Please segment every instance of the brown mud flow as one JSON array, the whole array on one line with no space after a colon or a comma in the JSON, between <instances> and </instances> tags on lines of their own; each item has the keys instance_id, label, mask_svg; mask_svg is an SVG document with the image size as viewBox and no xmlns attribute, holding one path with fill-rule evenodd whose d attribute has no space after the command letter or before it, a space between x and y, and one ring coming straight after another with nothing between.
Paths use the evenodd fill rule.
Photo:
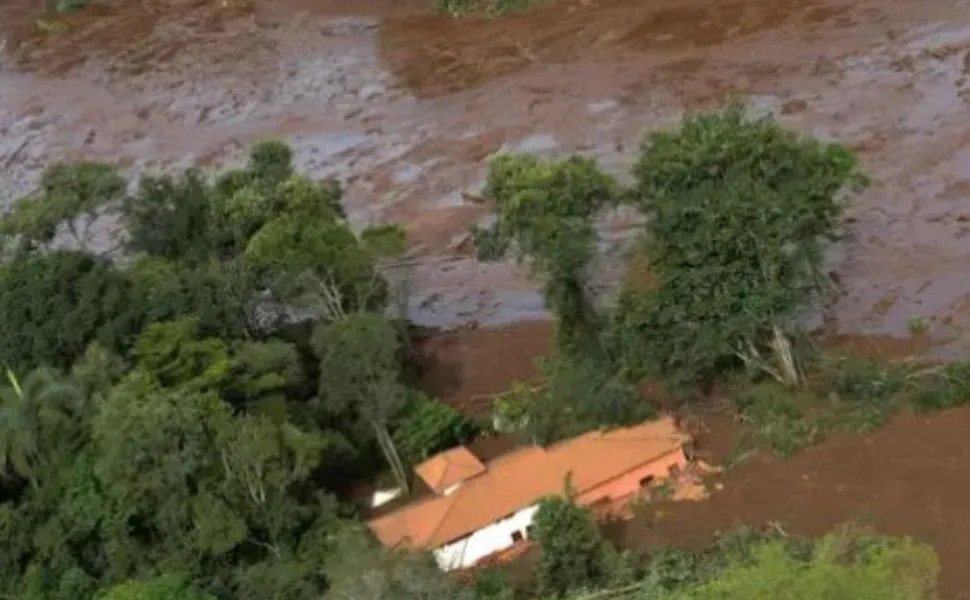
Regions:
<instances>
[{"instance_id":1,"label":"brown mud flow","mask_svg":"<svg viewBox=\"0 0 970 600\"><path fill-rule=\"evenodd\" d=\"M30 188L47 161L82 156L111 160L134 168L168 168L196 163L217 167L238 160L249 142L279 135L293 142L300 165L318 176L337 174L348 183L347 207L356 222L395 218L409 226L415 249L414 261L396 275L410 280L412 317L426 325L508 322L542 316L541 300L516 267L476 265L460 251L464 228L483 217L482 208L465 202L461 193L481 184L486 157L503 148L551 155L575 151L595 154L612 172L625 173L644 131L673 124L683 109L714 105L730 94L746 95L757 109L776 112L787 125L857 147L877 184L850 206L849 240L831 257L847 293L833 311L843 332L903 333L910 317L930 318L931 334L950 338L970 324L970 281L963 263L970 246L970 127L964 117L970 44L969 2L945 0L560 0L508 19L461 22L433 15L421 3L287 0L95 0L89 8L67 18L65 31L41 33L34 22L35 1L1 0L6 56L0 75L0 173L5 201ZM632 232L630 218L618 215L605 228L611 237L605 265L622 269L618 253Z\"/></svg>"},{"instance_id":2,"label":"brown mud flow","mask_svg":"<svg viewBox=\"0 0 970 600\"><path fill-rule=\"evenodd\" d=\"M702 547L709 544L715 531L726 531L740 524L758 525L776 523L792 534L821 535L850 520L870 525L885 534L909 536L934 546L942 561L941 590L943 597L955 600L970 598L970 574L965 567L970 559L970 513L965 509L968 490L966 471L970 453L965 434L970 426L970 410L963 408L926 417L901 417L871 436L850 435L836 438L802 452L786 462L764 459L749 462L725 475L722 488L705 501L669 503L627 524L621 535L626 544L644 549L669 542L688 547Z\"/></svg>"},{"instance_id":3,"label":"brown mud flow","mask_svg":"<svg viewBox=\"0 0 970 600\"><path fill-rule=\"evenodd\" d=\"M902 416L872 435L839 435L783 461L759 454L712 480L710 498L696 502L671 502L643 508L633 521L608 525L610 537L634 549L649 549L671 544L699 549L710 543L715 533L744 524L757 526L774 523L793 534L820 535L845 522L860 522L888 534L909 536L934 546L942 559L942 596L951 600L970 598L970 572L965 567L970 559L970 513L966 508L970 485L966 474L970 456L967 434L970 429L970 407L924 416ZM547 323L524 323L496 329L465 330L423 339L418 345L428 368L422 383L426 390L471 413L482 414L482 399L506 389L512 382L534 378L533 360L551 351L551 329ZM732 414L714 409L708 414L690 416L690 423L697 433L699 455L719 465L733 452L740 428ZM920 342L898 338L841 336L825 340L829 348L868 356L900 359L922 350Z\"/></svg>"}]
</instances>

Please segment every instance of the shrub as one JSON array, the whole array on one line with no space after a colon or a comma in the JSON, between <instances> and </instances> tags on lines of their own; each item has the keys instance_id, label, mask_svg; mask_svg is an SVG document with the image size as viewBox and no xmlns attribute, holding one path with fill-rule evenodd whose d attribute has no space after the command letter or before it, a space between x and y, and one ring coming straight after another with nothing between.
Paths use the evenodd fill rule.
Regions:
<instances>
[{"instance_id":1,"label":"shrub","mask_svg":"<svg viewBox=\"0 0 970 600\"><path fill-rule=\"evenodd\" d=\"M893 539L870 536L859 536L841 531L826 536L816 544L808 561L800 560L785 541L769 541L755 548L749 559L735 558L720 572L708 581L681 590L669 597L675 600L773 600L779 598L798 600L931 600L936 598L935 587L939 566L933 549L908 539Z\"/></svg>"},{"instance_id":2,"label":"shrub","mask_svg":"<svg viewBox=\"0 0 970 600\"><path fill-rule=\"evenodd\" d=\"M392 435L393 440L403 459L411 464L416 464L436 453L450 448L472 439L477 432L477 428L452 407L436 399L431 398L421 392L411 391L402 415L396 421Z\"/></svg>"},{"instance_id":3,"label":"shrub","mask_svg":"<svg viewBox=\"0 0 970 600\"><path fill-rule=\"evenodd\" d=\"M540 556L536 572L537 584L543 593L561 597L567 593L596 583L603 574L603 543L592 514L588 509L578 506L569 497L552 497L542 501L535 516L533 537L539 544Z\"/></svg>"}]
</instances>

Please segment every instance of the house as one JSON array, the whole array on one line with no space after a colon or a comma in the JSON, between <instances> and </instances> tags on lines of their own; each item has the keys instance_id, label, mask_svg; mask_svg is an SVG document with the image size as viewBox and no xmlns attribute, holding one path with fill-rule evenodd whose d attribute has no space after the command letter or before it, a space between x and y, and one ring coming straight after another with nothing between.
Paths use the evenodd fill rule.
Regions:
<instances>
[{"instance_id":1,"label":"house","mask_svg":"<svg viewBox=\"0 0 970 600\"><path fill-rule=\"evenodd\" d=\"M527 446L484 463L465 447L454 448L433 457L416 467L416 473L434 493L369 521L368 526L385 547L432 551L442 570L466 568L527 538L539 501L548 496L564 493L567 475L577 504L592 507L632 499L645 487L685 468L688 460L684 448L690 438L680 430L672 418L668 417L630 427L591 432L547 447Z\"/></svg>"}]
</instances>

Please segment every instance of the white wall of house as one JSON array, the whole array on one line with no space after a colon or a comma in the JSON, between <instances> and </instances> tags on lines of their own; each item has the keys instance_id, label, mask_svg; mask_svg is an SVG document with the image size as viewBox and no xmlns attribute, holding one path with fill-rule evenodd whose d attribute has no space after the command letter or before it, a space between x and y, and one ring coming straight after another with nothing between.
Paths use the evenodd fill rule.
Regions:
<instances>
[{"instance_id":1,"label":"white wall of house","mask_svg":"<svg viewBox=\"0 0 970 600\"><path fill-rule=\"evenodd\" d=\"M437 549L433 553L440 568L445 571L472 566L483 558L509 548L514 544L513 533L518 532L524 538L528 538L527 529L532 523L534 516L538 509L538 505L533 505L522 509L510 516L487 526L461 539Z\"/></svg>"},{"instance_id":2,"label":"white wall of house","mask_svg":"<svg viewBox=\"0 0 970 600\"><path fill-rule=\"evenodd\" d=\"M389 488L391 489L377 490L373 493L371 503L371 508L377 508L400 496L403 491L401 488Z\"/></svg>"}]
</instances>

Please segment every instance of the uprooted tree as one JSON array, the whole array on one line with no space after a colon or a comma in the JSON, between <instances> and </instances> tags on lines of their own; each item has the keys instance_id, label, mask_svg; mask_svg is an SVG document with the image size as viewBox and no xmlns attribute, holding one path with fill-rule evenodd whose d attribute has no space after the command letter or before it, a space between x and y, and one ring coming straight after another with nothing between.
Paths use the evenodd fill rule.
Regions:
<instances>
[{"instance_id":1,"label":"uprooted tree","mask_svg":"<svg viewBox=\"0 0 970 600\"><path fill-rule=\"evenodd\" d=\"M648 282L626 290L621 297L612 330L629 371L637 376L662 375L689 382L707 382L738 363L768 374L788 385L798 385L801 372L792 351L792 334L799 329L799 318L825 290L827 283L822 268L826 244L834 239L842 210L841 197L848 190L865 184L854 154L844 147L796 135L768 119L750 119L741 106L734 105L722 112L687 117L677 131L649 135L634 169L640 208L648 218L643 249L648 266Z\"/></svg>"}]
</instances>

